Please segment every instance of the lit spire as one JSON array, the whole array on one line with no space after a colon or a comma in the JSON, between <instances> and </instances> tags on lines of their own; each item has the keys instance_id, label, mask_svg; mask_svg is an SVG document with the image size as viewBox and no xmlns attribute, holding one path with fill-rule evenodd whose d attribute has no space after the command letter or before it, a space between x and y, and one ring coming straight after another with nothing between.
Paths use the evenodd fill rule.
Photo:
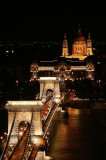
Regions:
<instances>
[{"instance_id":1,"label":"lit spire","mask_svg":"<svg viewBox=\"0 0 106 160\"><path fill-rule=\"evenodd\" d=\"M88 33L87 46L87 55L93 55L92 47L92 43L91 39L90 32Z\"/></svg>"},{"instance_id":2,"label":"lit spire","mask_svg":"<svg viewBox=\"0 0 106 160\"><path fill-rule=\"evenodd\" d=\"M88 34L88 39L91 39L90 32Z\"/></svg>"},{"instance_id":3,"label":"lit spire","mask_svg":"<svg viewBox=\"0 0 106 160\"><path fill-rule=\"evenodd\" d=\"M68 56L68 42L66 37L66 33L64 33L63 48L62 49L62 56Z\"/></svg>"},{"instance_id":4,"label":"lit spire","mask_svg":"<svg viewBox=\"0 0 106 160\"><path fill-rule=\"evenodd\" d=\"M82 35L82 32L80 24L79 23L78 29L78 33L77 31L78 35Z\"/></svg>"},{"instance_id":5,"label":"lit spire","mask_svg":"<svg viewBox=\"0 0 106 160\"><path fill-rule=\"evenodd\" d=\"M66 37L66 33L64 33L64 40L68 39Z\"/></svg>"}]
</instances>

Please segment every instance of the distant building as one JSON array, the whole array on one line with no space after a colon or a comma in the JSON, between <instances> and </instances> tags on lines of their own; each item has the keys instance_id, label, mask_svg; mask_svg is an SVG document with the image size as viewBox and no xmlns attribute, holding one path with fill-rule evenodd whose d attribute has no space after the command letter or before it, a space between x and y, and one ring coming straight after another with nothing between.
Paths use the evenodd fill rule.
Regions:
<instances>
[{"instance_id":1,"label":"distant building","mask_svg":"<svg viewBox=\"0 0 106 160\"><path fill-rule=\"evenodd\" d=\"M82 80L87 78L93 81L94 79L94 72L95 70L93 61L92 56L93 58L92 44L91 37L90 39L90 34L88 35L88 39L86 40L82 33L80 26L78 30L77 36L74 41L72 45L72 51L71 55L69 55L68 46L68 42L66 37L66 33L64 36L62 51L62 56L59 57L59 58L52 61L41 61L32 63L30 68L31 76L31 80L39 79L39 77L60 77L61 81L61 87L64 88L67 81Z\"/></svg>"},{"instance_id":2,"label":"distant building","mask_svg":"<svg viewBox=\"0 0 106 160\"><path fill-rule=\"evenodd\" d=\"M68 43L66 38L66 34L65 33L63 43L62 56L63 56L67 58L78 58L79 60L83 60L88 56L93 55L92 46L92 42L90 37L90 33L89 33L87 41L86 40L84 36L82 35L81 28L79 28L78 31L77 36L74 41L72 45L72 55L69 55L68 50Z\"/></svg>"}]
</instances>

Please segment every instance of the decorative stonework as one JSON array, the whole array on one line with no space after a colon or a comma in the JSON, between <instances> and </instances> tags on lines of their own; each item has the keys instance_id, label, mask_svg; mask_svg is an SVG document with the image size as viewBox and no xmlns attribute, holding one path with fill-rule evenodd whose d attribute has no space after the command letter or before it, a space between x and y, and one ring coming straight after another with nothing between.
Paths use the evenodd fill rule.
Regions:
<instances>
[{"instance_id":1,"label":"decorative stonework","mask_svg":"<svg viewBox=\"0 0 106 160\"><path fill-rule=\"evenodd\" d=\"M40 83L40 95L41 99L45 99L47 90L49 89L53 90L54 94L54 100L57 101L55 102L60 101L60 87L59 82L60 84L60 78L54 77L40 77L39 81Z\"/></svg>"},{"instance_id":2,"label":"decorative stonework","mask_svg":"<svg viewBox=\"0 0 106 160\"><path fill-rule=\"evenodd\" d=\"M86 66L71 66L71 70L86 70Z\"/></svg>"},{"instance_id":3,"label":"decorative stonework","mask_svg":"<svg viewBox=\"0 0 106 160\"><path fill-rule=\"evenodd\" d=\"M54 71L54 67L45 67L41 66L43 67L38 67L38 71Z\"/></svg>"},{"instance_id":4,"label":"decorative stonework","mask_svg":"<svg viewBox=\"0 0 106 160\"><path fill-rule=\"evenodd\" d=\"M38 135L42 135L42 128L41 113L40 114L42 107L42 103L40 100L39 103L41 105L36 105L38 104L37 101L9 101L6 106L5 108L8 110L8 135L9 135L12 124L14 117L15 112L16 114L16 116L14 124L11 135L10 139L9 144L12 145L16 144L18 140L18 130L20 122L25 121L29 123L30 125L32 114L33 112L33 119L32 124L33 130L31 132L31 137L38 136ZM32 142L34 139L33 137L33 139Z\"/></svg>"}]
</instances>

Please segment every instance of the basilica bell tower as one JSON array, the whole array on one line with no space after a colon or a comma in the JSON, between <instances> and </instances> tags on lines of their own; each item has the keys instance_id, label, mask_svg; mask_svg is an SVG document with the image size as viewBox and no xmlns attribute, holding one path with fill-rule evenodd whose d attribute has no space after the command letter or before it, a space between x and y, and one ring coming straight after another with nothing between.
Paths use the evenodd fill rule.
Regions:
<instances>
[{"instance_id":1,"label":"basilica bell tower","mask_svg":"<svg viewBox=\"0 0 106 160\"><path fill-rule=\"evenodd\" d=\"M87 55L93 55L92 47L92 43L90 35L90 33L88 34L87 45Z\"/></svg>"},{"instance_id":2,"label":"basilica bell tower","mask_svg":"<svg viewBox=\"0 0 106 160\"><path fill-rule=\"evenodd\" d=\"M65 56L63 57L68 56L69 56L68 49L68 42L66 36L66 34L64 34L63 46L62 51L62 56Z\"/></svg>"}]
</instances>

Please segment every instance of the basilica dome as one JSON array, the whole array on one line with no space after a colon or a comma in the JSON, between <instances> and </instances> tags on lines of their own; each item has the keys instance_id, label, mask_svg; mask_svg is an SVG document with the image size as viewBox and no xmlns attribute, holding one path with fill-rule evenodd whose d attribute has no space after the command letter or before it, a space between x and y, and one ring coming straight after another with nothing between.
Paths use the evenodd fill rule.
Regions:
<instances>
[{"instance_id":1,"label":"basilica dome","mask_svg":"<svg viewBox=\"0 0 106 160\"><path fill-rule=\"evenodd\" d=\"M86 41L85 37L82 35L81 36L77 36L74 41Z\"/></svg>"},{"instance_id":2,"label":"basilica dome","mask_svg":"<svg viewBox=\"0 0 106 160\"><path fill-rule=\"evenodd\" d=\"M81 28L79 28L77 34L76 39L75 37L74 41L86 41L85 37L82 35Z\"/></svg>"}]
</instances>

